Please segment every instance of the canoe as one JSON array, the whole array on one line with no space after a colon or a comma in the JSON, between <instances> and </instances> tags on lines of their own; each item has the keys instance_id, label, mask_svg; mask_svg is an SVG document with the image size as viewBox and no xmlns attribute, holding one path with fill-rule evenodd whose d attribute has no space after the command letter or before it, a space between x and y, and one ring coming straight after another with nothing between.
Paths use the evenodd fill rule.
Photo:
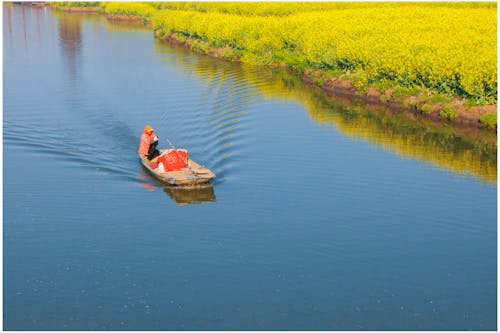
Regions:
<instances>
[{"instance_id":1,"label":"canoe","mask_svg":"<svg viewBox=\"0 0 500 333\"><path fill-rule=\"evenodd\" d=\"M154 177L163 182L170 185L181 186L189 186L209 183L211 179L215 178L216 176L212 171L190 159L188 159L188 168L185 168L178 171L161 172L157 169L153 169L149 166L150 160L143 156L139 155L142 164ZM162 153L167 149L163 149L159 151Z\"/></svg>"}]
</instances>

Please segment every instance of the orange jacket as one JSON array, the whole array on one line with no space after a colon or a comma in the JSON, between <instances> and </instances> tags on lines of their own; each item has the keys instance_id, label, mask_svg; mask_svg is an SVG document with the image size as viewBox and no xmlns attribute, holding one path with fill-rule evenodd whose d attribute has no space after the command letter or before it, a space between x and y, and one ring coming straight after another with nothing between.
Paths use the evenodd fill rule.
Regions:
<instances>
[{"instance_id":1,"label":"orange jacket","mask_svg":"<svg viewBox=\"0 0 500 333\"><path fill-rule=\"evenodd\" d=\"M144 155L148 155L148 152L150 144L153 143L155 135L153 133L151 134L144 133L141 135L139 148L138 152L141 156Z\"/></svg>"}]
</instances>

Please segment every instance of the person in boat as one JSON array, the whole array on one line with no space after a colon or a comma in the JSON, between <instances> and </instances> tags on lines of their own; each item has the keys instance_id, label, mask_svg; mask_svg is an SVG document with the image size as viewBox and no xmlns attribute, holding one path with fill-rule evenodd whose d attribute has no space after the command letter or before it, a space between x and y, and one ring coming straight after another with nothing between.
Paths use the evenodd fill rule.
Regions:
<instances>
[{"instance_id":1,"label":"person in boat","mask_svg":"<svg viewBox=\"0 0 500 333\"><path fill-rule=\"evenodd\" d=\"M149 125L145 126L143 134L141 135L139 148L138 153L142 156L146 156L150 160L152 160L161 154L157 148L158 142L158 137L154 133L154 129Z\"/></svg>"}]
</instances>

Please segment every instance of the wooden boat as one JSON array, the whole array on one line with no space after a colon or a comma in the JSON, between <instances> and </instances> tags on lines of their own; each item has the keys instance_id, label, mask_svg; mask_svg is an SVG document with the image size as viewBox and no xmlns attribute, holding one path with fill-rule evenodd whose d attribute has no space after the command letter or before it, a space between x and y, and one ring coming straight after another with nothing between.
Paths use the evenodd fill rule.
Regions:
<instances>
[{"instance_id":1,"label":"wooden boat","mask_svg":"<svg viewBox=\"0 0 500 333\"><path fill-rule=\"evenodd\" d=\"M210 170L188 158L188 168L185 168L178 171L161 172L157 169L150 168L150 160L143 156L139 156L142 164L149 172L159 180L170 185L181 186L188 186L208 183L212 179L217 176ZM160 152L163 153L167 149L161 149Z\"/></svg>"}]
</instances>

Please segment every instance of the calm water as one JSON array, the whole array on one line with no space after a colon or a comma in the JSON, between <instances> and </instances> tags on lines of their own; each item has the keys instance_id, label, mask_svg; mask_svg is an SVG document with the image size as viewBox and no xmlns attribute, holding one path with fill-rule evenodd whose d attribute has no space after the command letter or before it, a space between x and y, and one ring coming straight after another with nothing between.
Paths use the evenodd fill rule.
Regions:
<instances>
[{"instance_id":1,"label":"calm water","mask_svg":"<svg viewBox=\"0 0 500 333\"><path fill-rule=\"evenodd\" d=\"M228 63L201 56L155 41L149 29L108 22L100 16L70 15L18 6L4 6L3 18L4 84L3 125L3 270L4 330L495 330L497 321L496 150L489 144L497 139L489 133L449 128L438 131L435 124L407 114L394 114L389 110L372 110L361 103L330 99L285 72ZM139 136L146 123L154 126L163 144L168 137L176 146L189 149L191 158L211 168L219 176L212 186L196 190L165 188L143 170L136 155Z\"/></svg>"}]
</instances>

